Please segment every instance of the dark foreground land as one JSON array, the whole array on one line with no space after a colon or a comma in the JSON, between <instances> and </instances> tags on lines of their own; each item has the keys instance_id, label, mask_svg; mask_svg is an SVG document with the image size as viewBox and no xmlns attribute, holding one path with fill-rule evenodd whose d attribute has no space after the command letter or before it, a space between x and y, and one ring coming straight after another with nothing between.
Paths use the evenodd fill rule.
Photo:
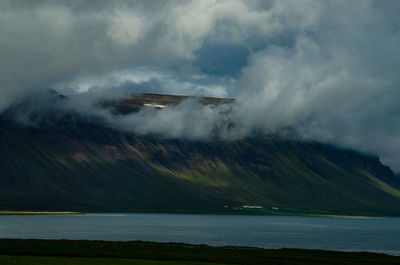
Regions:
<instances>
[{"instance_id":1,"label":"dark foreground land","mask_svg":"<svg viewBox=\"0 0 400 265\"><path fill-rule=\"evenodd\" d=\"M245 247L211 247L204 245L195 245L172 243L160 243L136 241L126 242L93 241L83 240L33 240L11 239L0 239L0 264L24 264L35 265L50 264L55 265L64 264L101 264L129 264L148 265L159 264L163 265L184 264L253 264L338 264L400 264L400 257L381 254L315 250L285 249L273 250Z\"/></svg>"}]
</instances>

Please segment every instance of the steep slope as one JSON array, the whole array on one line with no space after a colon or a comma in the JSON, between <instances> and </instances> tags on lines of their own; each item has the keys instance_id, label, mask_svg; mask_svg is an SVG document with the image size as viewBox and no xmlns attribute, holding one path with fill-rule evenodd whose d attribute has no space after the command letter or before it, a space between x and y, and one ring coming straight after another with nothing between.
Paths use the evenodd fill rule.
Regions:
<instances>
[{"instance_id":1,"label":"steep slope","mask_svg":"<svg viewBox=\"0 0 400 265\"><path fill-rule=\"evenodd\" d=\"M283 139L277 136L258 136L235 141L194 141L178 139L166 139L154 136L139 136L122 132L98 125L81 122L60 121L40 127L24 127L2 119L0 123L0 209L32 209L108 211L138 211L193 210L213 208L222 208L226 205L260 205L324 210L338 213L400 215L400 180L389 168L381 164L377 158L317 143L302 143Z\"/></svg>"}]
</instances>

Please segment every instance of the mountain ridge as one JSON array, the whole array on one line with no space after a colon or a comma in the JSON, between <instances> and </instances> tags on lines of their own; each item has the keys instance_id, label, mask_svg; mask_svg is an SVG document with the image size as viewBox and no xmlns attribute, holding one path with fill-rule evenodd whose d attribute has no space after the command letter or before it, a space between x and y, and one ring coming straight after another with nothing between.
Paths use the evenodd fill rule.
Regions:
<instances>
[{"instance_id":1,"label":"mountain ridge","mask_svg":"<svg viewBox=\"0 0 400 265\"><path fill-rule=\"evenodd\" d=\"M211 209L221 209L226 206L257 205L317 210L343 214L370 215L389 215L400 216L400 180L389 167L382 165L377 157L314 142L302 142L285 139L277 135L259 135L231 141L214 139L203 141L170 138L154 135L137 135L97 124L60 119L54 122L40 126L21 126L2 118L0 122L0 167L2 174L0 181L0 209L25 210L131 211L191 211ZM134 106L127 112L120 112L114 115L122 115L140 110ZM225 102L220 99L210 103ZM109 107L119 103L115 100ZM154 98L154 103L161 103Z\"/></svg>"}]
</instances>

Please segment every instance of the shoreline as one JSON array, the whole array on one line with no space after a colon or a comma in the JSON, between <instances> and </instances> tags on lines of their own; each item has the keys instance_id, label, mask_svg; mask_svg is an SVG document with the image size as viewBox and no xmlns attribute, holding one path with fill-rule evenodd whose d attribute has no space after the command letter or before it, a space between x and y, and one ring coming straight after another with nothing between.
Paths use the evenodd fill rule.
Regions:
<instances>
[{"instance_id":1,"label":"shoreline","mask_svg":"<svg viewBox=\"0 0 400 265\"><path fill-rule=\"evenodd\" d=\"M0 216L19 215L84 215L88 213L82 212L64 211L18 211L0 210Z\"/></svg>"},{"instance_id":2,"label":"shoreline","mask_svg":"<svg viewBox=\"0 0 400 265\"><path fill-rule=\"evenodd\" d=\"M36 211L32 210L28 211L8 210L0 210L0 216L24 215L28 216L35 215L63 215L67 216L74 215L98 215L105 214L103 215L111 214L109 215L116 214L166 214L189 215L226 215L249 216L278 216L311 217L319 217L342 218L369 219L372 218L400 218L400 216L376 215L355 215L339 214L329 213L325 214L307 213L297 213L279 212L279 211L270 213L258 212L245 212L223 211L157 211L129 211L125 212L119 211L100 211L96 212L88 211L87 212L81 211Z\"/></svg>"}]
</instances>

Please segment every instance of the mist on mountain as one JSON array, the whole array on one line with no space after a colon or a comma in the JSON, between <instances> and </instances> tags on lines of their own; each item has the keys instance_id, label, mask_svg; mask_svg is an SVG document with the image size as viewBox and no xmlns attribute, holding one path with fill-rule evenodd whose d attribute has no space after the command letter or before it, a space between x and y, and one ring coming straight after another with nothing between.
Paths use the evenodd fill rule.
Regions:
<instances>
[{"instance_id":1,"label":"mist on mountain","mask_svg":"<svg viewBox=\"0 0 400 265\"><path fill-rule=\"evenodd\" d=\"M0 2L0 111L9 113L13 109L13 117L21 124L42 125L48 115L84 119L139 134L155 134L172 138L209 139L213 137L232 139L242 138L257 133L279 133L305 141L318 141L378 155L385 164L399 171L400 129L398 98L400 56L398 52L400 37L399 1L240 1L164 1L160 2L136 1L45 1L6 1ZM131 93L149 93L236 98L235 103L214 105L199 104L196 99L190 99L164 109L144 109L140 112L117 116L95 105L103 98L118 98ZM43 96L49 88L70 97L61 103ZM24 107L20 105L28 99L30 103Z\"/></svg>"}]
</instances>

